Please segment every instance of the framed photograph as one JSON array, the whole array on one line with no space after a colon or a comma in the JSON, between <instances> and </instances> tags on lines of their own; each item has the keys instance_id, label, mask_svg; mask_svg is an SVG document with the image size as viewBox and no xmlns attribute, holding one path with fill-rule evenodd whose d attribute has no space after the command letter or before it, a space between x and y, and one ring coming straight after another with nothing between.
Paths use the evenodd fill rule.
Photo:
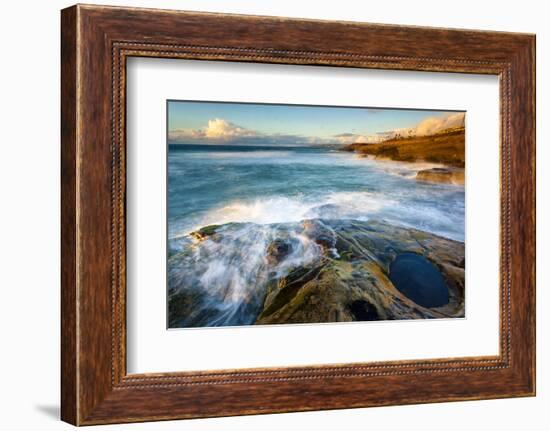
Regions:
<instances>
[{"instance_id":1,"label":"framed photograph","mask_svg":"<svg viewBox=\"0 0 550 431\"><path fill-rule=\"evenodd\" d=\"M305 324L465 317L464 177L465 155L465 113L399 109L187 101L169 100L168 105L168 194L167 325L168 329L278 324Z\"/></svg>"},{"instance_id":2,"label":"framed photograph","mask_svg":"<svg viewBox=\"0 0 550 431\"><path fill-rule=\"evenodd\" d=\"M528 396L535 395L535 39L534 35L81 5L62 10L62 185L62 420L82 425Z\"/></svg>"}]
</instances>

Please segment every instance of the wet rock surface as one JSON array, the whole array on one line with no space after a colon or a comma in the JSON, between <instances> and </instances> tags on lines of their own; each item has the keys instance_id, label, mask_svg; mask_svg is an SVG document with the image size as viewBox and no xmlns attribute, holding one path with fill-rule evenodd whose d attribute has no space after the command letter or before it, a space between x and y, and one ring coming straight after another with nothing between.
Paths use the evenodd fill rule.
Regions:
<instances>
[{"instance_id":1,"label":"wet rock surface","mask_svg":"<svg viewBox=\"0 0 550 431\"><path fill-rule=\"evenodd\" d=\"M278 225L274 237L262 237L267 244L256 251L263 255L248 280L252 285L237 298L229 286L200 287L204 274L190 276L185 269L190 255L197 252L186 250L172 255L169 276L169 322L171 327L206 326L248 324L277 324L464 317L464 243L447 239L415 229L394 226L378 221L310 219L298 223ZM240 224L232 226L213 227L208 233L195 236L195 248L205 255L229 235L233 241L239 241L239 233L245 227L252 229L258 225ZM306 252L316 251L312 257L302 261L295 257ZM235 254L229 261L239 265Z\"/></svg>"},{"instance_id":2,"label":"wet rock surface","mask_svg":"<svg viewBox=\"0 0 550 431\"><path fill-rule=\"evenodd\" d=\"M445 183L459 185L464 185L465 179L464 169L458 168L447 167L445 168L434 168L422 170L417 173L416 179L420 181L424 181L440 183Z\"/></svg>"}]
</instances>

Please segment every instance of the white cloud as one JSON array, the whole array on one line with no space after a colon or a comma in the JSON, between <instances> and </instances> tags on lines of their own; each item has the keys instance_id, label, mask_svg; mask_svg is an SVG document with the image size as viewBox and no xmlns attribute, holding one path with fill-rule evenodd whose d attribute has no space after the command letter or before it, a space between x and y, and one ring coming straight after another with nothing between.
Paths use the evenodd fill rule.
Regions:
<instances>
[{"instance_id":1,"label":"white cloud","mask_svg":"<svg viewBox=\"0 0 550 431\"><path fill-rule=\"evenodd\" d=\"M257 132L238 126L225 120L216 118L208 121L208 125L204 130L204 137L217 140L226 140L234 138L243 137L251 137L258 136Z\"/></svg>"},{"instance_id":2,"label":"white cloud","mask_svg":"<svg viewBox=\"0 0 550 431\"><path fill-rule=\"evenodd\" d=\"M402 128L380 133L381 136L385 139L389 139L398 136L423 136L435 134L444 130L457 127L463 127L465 123L465 113L453 113L438 117L430 117L423 120L417 125L411 128Z\"/></svg>"},{"instance_id":3,"label":"white cloud","mask_svg":"<svg viewBox=\"0 0 550 431\"><path fill-rule=\"evenodd\" d=\"M399 136L403 137L414 136L424 136L434 134L450 128L464 126L465 113L453 113L442 116L426 118L412 128L400 128L384 132L379 132L372 135L367 135L351 133L345 133L334 135L335 142L345 145L356 143L377 143Z\"/></svg>"},{"instance_id":4,"label":"white cloud","mask_svg":"<svg viewBox=\"0 0 550 431\"><path fill-rule=\"evenodd\" d=\"M376 135L365 135L350 133L343 133L334 136L336 142L340 144L345 145L356 143L376 143L380 142L381 138Z\"/></svg>"},{"instance_id":5,"label":"white cloud","mask_svg":"<svg viewBox=\"0 0 550 431\"><path fill-rule=\"evenodd\" d=\"M168 135L170 140L179 140L194 139L201 138L202 134L200 132L202 131L187 129L174 129L169 131Z\"/></svg>"},{"instance_id":6,"label":"white cloud","mask_svg":"<svg viewBox=\"0 0 550 431\"><path fill-rule=\"evenodd\" d=\"M364 136L366 135L359 135L355 141L357 143L376 143L380 141L380 139L378 136L374 135Z\"/></svg>"},{"instance_id":7,"label":"white cloud","mask_svg":"<svg viewBox=\"0 0 550 431\"><path fill-rule=\"evenodd\" d=\"M172 140L198 139L216 141L228 141L240 138L247 138L260 136L259 132L244 128L222 119L217 118L209 120L206 127L202 129L174 129L169 132L169 138Z\"/></svg>"},{"instance_id":8,"label":"white cloud","mask_svg":"<svg viewBox=\"0 0 550 431\"><path fill-rule=\"evenodd\" d=\"M420 136L430 135L451 128L459 127L464 126L465 117L465 113L456 113L441 117L431 117L426 119L422 121L417 125L415 129L415 135Z\"/></svg>"}]
</instances>

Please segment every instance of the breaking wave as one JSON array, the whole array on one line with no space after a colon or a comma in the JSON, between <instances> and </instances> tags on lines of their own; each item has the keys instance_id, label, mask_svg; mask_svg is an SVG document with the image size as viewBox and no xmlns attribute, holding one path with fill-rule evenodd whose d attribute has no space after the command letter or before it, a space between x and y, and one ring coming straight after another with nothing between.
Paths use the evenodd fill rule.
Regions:
<instances>
[{"instance_id":1,"label":"breaking wave","mask_svg":"<svg viewBox=\"0 0 550 431\"><path fill-rule=\"evenodd\" d=\"M253 223L229 223L216 230L215 236L199 240L188 240L169 260L169 284L171 288L170 294L182 294L197 298L189 315L182 317L182 321L176 322L176 326L228 326L252 324L257 316L264 299L268 283L286 275L293 268L311 264L322 258L322 248L306 234L304 224L296 223L261 225Z\"/></svg>"},{"instance_id":2,"label":"breaking wave","mask_svg":"<svg viewBox=\"0 0 550 431\"><path fill-rule=\"evenodd\" d=\"M295 222L311 218L340 219L350 219L367 220L369 215L377 212L385 206L395 205L394 201L378 194L366 192L338 192L329 194L325 197L315 199L301 196L293 197L276 196L248 201L235 201L209 211L188 230L192 231L208 225L217 224L223 224L231 222L245 222L265 225L269 224ZM189 233L187 232L180 232L180 235Z\"/></svg>"}]
</instances>

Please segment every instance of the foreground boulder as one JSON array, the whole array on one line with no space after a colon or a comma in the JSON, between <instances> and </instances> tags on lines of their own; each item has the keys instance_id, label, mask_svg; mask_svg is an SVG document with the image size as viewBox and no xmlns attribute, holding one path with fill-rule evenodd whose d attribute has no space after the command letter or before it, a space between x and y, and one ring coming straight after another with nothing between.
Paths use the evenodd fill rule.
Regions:
<instances>
[{"instance_id":1,"label":"foreground boulder","mask_svg":"<svg viewBox=\"0 0 550 431\"><path fill-rule=\"evenodd\" d=\"M268 287L263 309L256 320L257 324L309 323L383 320L464 317L464 244L417 230L397 227L377 222L307 220L306 233L324 232L329 226L334 233L336 257L327 252L320 261L308 266L296 268L284 277L272 281ZM399 290L392 280L392 263L406 254L412 262L410 270L427 273L422 265L431 265L431 276L436 272L446 292L438 292L439 307L428 307L412 300L421 296L407 295ZM419 275L418 289L434 286L422 284L422 274L411 272L411 276ZM311 228L313 223L321 225L316 229ZM414 288L414 282L408 286Z\"/></svg>"},{"instance_id":2,"label":"foreground boulder","mask_svg":"<svg viewBox=\"0 0 550 431\"><path fill-rule=\"evenodd\" d=\"M190 236L196 241L170 257L168 303L169 327L225 326L232 325L340 322L464 317L464 243L448 239L415 229L400 227L377 221L339 220L314 218L292 223L261 225L246 223L208 226Z\"/></svg>"}]
</instances>

